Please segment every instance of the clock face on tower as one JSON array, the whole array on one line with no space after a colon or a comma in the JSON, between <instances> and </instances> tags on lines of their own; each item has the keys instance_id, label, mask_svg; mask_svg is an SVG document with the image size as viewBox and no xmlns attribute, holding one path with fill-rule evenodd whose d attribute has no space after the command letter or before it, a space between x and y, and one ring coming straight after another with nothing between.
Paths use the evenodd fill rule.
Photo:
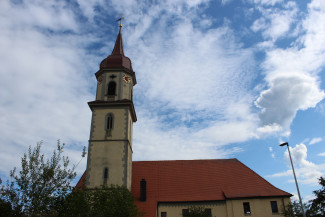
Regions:
<instances>
[{"instance_id":1,"label":"clock face on tower","mask_svg":"<svg viewBox=\"0 0 325 217\"><path fill-rule=\"evenodd\" d=\"M130 77L124 74L123 77L123 81L126 83L130 83L131 79Z\"/></svg>"}]
</instances>

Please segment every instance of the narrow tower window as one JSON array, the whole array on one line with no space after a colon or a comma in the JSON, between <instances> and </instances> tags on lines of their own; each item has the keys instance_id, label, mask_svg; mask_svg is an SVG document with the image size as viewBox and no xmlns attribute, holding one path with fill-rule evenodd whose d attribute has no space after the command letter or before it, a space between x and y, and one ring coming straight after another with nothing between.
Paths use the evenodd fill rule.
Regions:
<instances>
[{"instance_id":1,"label":"narrow tower window","mask_svg":"<svg viewBox=\"0 0 325 217\"><path fill-rule=\"evenodd\" d=\"M140 182L140 201L144 202L145 200L146 202L146 183L145 179L142 179Z\"/></svg>"},{"instance_id":2,"label":"narrow tower window","mask_svg":"<svg viewBox=\"0 0 325 217\"><path fill-rule=\"evenodd\" d=\"M116 94L116 82L112 81L110 83L109 81L107 95L112 96Z\"/></svg>"},{"instance_id":3,"label":"narrow tower window","mask_svg":"<svg viewBox=\"0 0 325 217\"><path fill-rule=\"evenodd\" d=\"M106 185L107 185L108 175L108 168L106 167L104 168L103 177L103 184Z\"/></svg>"},{"instance_id":4,"label":"narrow tower window","mask_svg":"<svg viewBox=\"0 0 325 217\"><path fill-rule=\"evenodd\" d=\"M106 117L106 130L110 131L111 129L112 131L113 125L113 114L109 113Z\"/></svg>"}]
</instances>

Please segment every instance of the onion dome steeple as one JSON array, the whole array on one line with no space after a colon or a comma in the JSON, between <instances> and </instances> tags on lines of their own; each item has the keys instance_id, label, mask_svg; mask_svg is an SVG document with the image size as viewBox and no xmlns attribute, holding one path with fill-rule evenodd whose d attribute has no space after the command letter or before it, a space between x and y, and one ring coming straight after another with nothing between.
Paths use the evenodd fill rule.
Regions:
<instances>
[{"instance_id":1,"label":"onion dome steeple","mask_svg":"<svg viewBox=\"0 0 325 217\"><path fill-rule=\"evenodd\" d=\"M101 69L110 68L123 68L127 69L132 73L133 73L132 64L130 59L124 55L123 44L121 30L122 24L120 24L120 28L119 33L116 40L114 48L111 54L101 62L100 67L100 71Z\"/></svg>"}]
</instances>

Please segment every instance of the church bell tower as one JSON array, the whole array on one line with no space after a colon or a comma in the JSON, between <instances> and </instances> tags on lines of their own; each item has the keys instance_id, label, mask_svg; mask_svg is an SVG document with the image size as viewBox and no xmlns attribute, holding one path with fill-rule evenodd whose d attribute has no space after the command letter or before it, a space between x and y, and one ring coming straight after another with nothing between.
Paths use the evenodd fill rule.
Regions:
<instances>
[{"instance_id":1,"label":"church bell tower","mask_svg":"<svg viewBox=\"0 0 325 217\"><path fill-rule=\"evenodd\" d=\"M92 112L92 117L88 153L86 180L85 184L87 188L93 188L113 184L122 186L126 186L129 190L131 189L132 171L132 129L133 123L137 120L133 102L133 86L136 85L136 78L135 73L132 68L132 64L130 59L124 55L121 29L122 25L120 23L120 29L115 44L114 48L111 54L101 62L99 71L95 73L97 80L97 86L96 101L87 102Z\"/></svg>"}]
</instances>

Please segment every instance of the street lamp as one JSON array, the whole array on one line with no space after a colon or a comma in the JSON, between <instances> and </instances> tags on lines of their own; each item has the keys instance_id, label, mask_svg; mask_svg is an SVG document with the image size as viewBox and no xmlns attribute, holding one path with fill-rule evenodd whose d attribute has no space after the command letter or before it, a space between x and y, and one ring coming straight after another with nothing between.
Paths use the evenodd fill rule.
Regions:
<instances>
[{"instance_id":1,"label":"street lamp","mask_svg":"<svg viewBox=\"0 0 325 217\"><path fill-rule=\"evenodd\" d=\"M290 151L288 142L286 142L279 145L282 146L287 146L288 151L290 159L291 164L294 177L297 190L299 198L300 204L302 209L303 215L303 217L307 217L305 215L305 213L302 201L300 194L300 193L297 180L296 177L294 168L292 160Z\"/></svg>"}]
</instances>

